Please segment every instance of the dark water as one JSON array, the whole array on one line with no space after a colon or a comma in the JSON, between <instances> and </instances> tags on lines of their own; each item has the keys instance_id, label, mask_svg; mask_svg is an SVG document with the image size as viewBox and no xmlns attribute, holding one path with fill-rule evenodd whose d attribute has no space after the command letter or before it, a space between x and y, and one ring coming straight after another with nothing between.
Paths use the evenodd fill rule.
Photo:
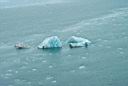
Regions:
<instances>
[{"instance_id":1,"label":"dark water","mask_svg":"<svg viewBox=\"0 0 128 86\"><path fill-rule=\"evenodd\" d=\"M71 0L67 1L61 0L24 0L20 1L16 0L0 0L0 86L127 86L128 82L128 47L128 1L126 0L78 0ZM60 37L64 44L63 48L59 50L58 49L50 50L38 50L37 45L45 38L49 36L54 36L52 35L56 35ZM93 42L88 48L82 48L70 49L65 43L66 39L73 35L87 38ZM20 50L15 50L14 45L18 42L24 42L32 47L30 49Z\"/></svg>"}]
</instances>

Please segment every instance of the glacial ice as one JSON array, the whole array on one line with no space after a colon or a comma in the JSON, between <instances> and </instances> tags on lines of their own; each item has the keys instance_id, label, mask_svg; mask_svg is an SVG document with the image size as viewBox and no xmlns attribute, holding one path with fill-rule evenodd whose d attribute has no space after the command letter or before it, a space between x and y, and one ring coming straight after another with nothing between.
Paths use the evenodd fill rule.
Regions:
<instances>
[{"instance_id":1,"label":"glacial ice","mask_svg":"<svg viewBox=\"0 0 128 86\"><path fill-rule=\"evenodd\" d=\"M76 43L85 42L90 43L92 42L87 39L80 37L73 36L69 38L68 43Z\"/></svg>"},{"instance_id":2,"label":"glacial ice","mask_svg":"<svg viewBox=\"0 0 128 86\"><path fill-rule=\"evenodd\" d=\"M49 37L45 39L42 43L38 45L38 48L42 49L53 48L61 48L62 46L62 44L60 40L57 36L51 36L53 37Z\"/></svg>"},{"instance_id":3,"label":"glacial ice","mask_svg":"<svg viewBox=\"0 0 128 86\"><path fill-rule=\"evenodd\" d=\"M68 42L70 47L72 48L79 47L86 47L92 42L87 39L79 37L73 36L70 38L69 38Z\"/></svg>"}]
</instances>

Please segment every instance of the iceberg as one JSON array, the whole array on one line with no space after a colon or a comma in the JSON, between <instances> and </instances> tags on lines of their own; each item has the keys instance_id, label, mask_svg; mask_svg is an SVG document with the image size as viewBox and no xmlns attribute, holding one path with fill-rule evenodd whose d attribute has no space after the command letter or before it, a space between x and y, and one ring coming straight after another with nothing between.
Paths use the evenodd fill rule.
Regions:
<instances>
[{"instance_id":1,"label":"iceberg","mask_svg":"<svg viewBox=\"0 0 128 86\"><path fill-rule=\"evenodd\" d=\"M38 45L38 48L42 49L55 48L61 48L62 46L62 44L60 40L57 36L54 36L46 38L43 42Z\"/></svg>"},{"instance_id":2,"label":"iceberg","mask_svg":"<svg viewBox=\"0 0 128 86\"><path fill-rule=\"evenodd\" d=\"M83 42L91 44L90 43L92 42L87 39L80 37L73 36L69 38L68 43L78 43Z\"/></svg>"},{"instance_id":3,"label":"iceberg","mask_svg":"<svg viewBox=\"0 0 128 86\"><path fill-rule=\"evenodd\" d=\"M69 38L68 43L70 47L70 48L83 47L88 47L88 45L92 42L87 39L81 37L71 36L73 37Z\"/></svg>"}]
</instances>

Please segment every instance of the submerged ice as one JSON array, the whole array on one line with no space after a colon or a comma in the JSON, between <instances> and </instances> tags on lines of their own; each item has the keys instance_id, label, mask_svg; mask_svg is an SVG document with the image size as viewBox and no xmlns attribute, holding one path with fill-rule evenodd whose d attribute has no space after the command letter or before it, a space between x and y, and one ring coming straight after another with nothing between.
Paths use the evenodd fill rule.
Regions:
<instances>
[{"instance_id":1,"label":"submerged ice","mask_svg":"<svg viewBox=\"0 0 128 86\"><path fill-rule=\"evenodd\" d=\"M38 45L38 48L46 49L47 48L61 48L62 46L62 44L60 40L57 36L51 36L53 37L49 37L45 39L42 43Z\"/></svg>"}]
</instances>

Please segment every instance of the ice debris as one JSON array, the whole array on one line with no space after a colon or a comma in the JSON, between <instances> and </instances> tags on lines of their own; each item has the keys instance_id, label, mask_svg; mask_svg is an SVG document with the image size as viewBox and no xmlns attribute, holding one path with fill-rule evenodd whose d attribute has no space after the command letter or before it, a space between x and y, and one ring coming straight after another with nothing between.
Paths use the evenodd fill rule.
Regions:
<instances>
[{"instance_id":1,"label":"ice debris","mask_svg":"<svg viewBox=\"0 0 128 86\"><path fill-rule=\"evenodd\" d=\"M42 43L38 45L38 48L42 49L55 48L61 48L62 46L62 44L60 40L57 36L51 36L53 37L49 37L45 39Z\"/></svg>"},{"instance_id":2,"label":"ice debris","mask_svg":"<svg viewBox=\"0 0 128 86\"><path fill-rule=\"evenodd\" d=\"M70 48L83 47L88 47L88 45L92 42L87 39L79 37L73 36L70 38L69 37L68 43L70 47Z\"/></svg>"},{"instance_id":3,"label":"ice debris","mask_svg":"<svg viewBox=\"0 0 128 86\"><path fill-rule=\"evenodd\" d=\"M16 45L15 43L15 48L20 49L25 49L30 48L30 46L23 43L17 43Z\"/></svg>"}]
</instances>

